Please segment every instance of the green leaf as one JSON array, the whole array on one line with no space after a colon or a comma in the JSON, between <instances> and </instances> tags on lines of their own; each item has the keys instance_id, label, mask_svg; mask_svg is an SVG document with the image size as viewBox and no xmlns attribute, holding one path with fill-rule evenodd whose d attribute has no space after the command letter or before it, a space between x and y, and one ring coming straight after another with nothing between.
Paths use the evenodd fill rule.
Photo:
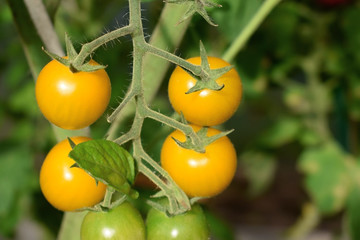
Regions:
<instances>
[{"instance_id":1,"label":"green leaf","mask_svg":"<svg viewBox=\"0 0 360 240\"><path fill-rule=\"evenodd\" d=\"M131 184L134 182L135 176L135 171L134 160L130 154L124 149L112 141L104 140L93 140L81 143L75 146L69 154L70 157L76 161L80 168L82 168L97 180L104 182L104 183L113 187L118 191L136 198L138 193L131 188Z\"/></svg>"},{"instance_id":2,"label":"green leaf","mask_svg":"<svg viewBox=\"0 0 360 240\"><path fill-rule=\"evenodd\" d=\"M358 184L357 187L354 187L351 192L348 199L346 211L348 223L349 233L351 237L351 239L360 239L360 227L359 229L360 223L360 189Z\"/></svg>"},{"instance_id":3,"label":"green leaf","mask_svg":"<svg viewBox=\"0 0 360 240\"><path fill-rule=\"evenodd\" d=\"M261 152L254 151L250 151L242 154L239 158L239 165L240 165L244 175L249 183L248 193L250 197L254 197L258 196L264 192L268 188L272 182L275 175L277 164L276 159L272 156L268 154Z\"/></svg>"},{"instance_id":4,"label":"green leaf","mask_svg":"<svg viewBox=\"0 0 360 240\"><path fill-rule=\"evenodd\" d=\"M33 160L28 148L19 146L14 147L10 147L2 141L0 151L0 203L0 232L7 234L11 232L15 226L23 210L21 206L21 201L27 193L30 193L35 184L35 175L32 164Z\"/></svg>"},{"instance_id":5,"label":"green leaf","mask_svg":"<svg viewBox=\"0 0 360 240\"><path fill-rule=\"evenodd\" d=\"M305 114L310 112L312 108L310 99L309 94L309 93L304 85L298 84L289 84L286 88L284 92L284 101L286 105L290 108L292 112L299 114Z\"/></svg>"},{"instance_id":6,"label":"green leaf","mask_svg":"<svg viewBox=\"0 0 360 240\"><path fill-rule=\"evenodd\" d=\"M27 115L28 116L33 117L37 115L38 115L39 111L38 106L37 107L34 91L35 93L35 88L34 83L30 81L26 83L14 93L10 96L9 101L8 103L12 110L18 113L22 113Z\"/></svg>"},{"instance_id":7,"label":"green leaf","mask_svg":"<svg viewBox=\"0 0 360 240\"><path fill-rule=\"evenodd\" d=\"M349 66L354 66L356 70L360 65L360 54L358 50L360 46L360 33L358 30L358 23L360 20L360 9L358 8L347 8L345 12L344 13L344 18L341 25L343 29L342 29L344 33L345 44L347 51L348 55L345 56L348 58L350 54L350 56L353 60Z\"/></svg>"},{"instance_id":8,"label":"green leaf","mask_svg":"<svg viewBox=\"0 0 360 240\"><path fill-rule=\"evenodd\" d=\"M288 117L284 117L275 122L260 138L260 143L268 147L278 147L295 140L299 133L300 132L301 124L299 120L295 118Z\"/></svg>"},{"instance_id":9,"label":"green leaf","mask_svg":"<svg viewBox=\"0 0 360 240\"><path fill-rule=\"evenodd\" d=\"M216 215L211 211L206 208L203 208L206 218L211 234L215 239L220 240L235 240L235 235L233 230L229 222L228 222Z\"/></svg>"},{"instance_id":10,"label":"green leaf","mask_svg":"<svg viewBox=\"0 0 360 240\"><path fill-rule=\"evenodd\" d=\"M349 174L345 161L345 156L339 147L339 146L334 143L329 143L323 146L308 148L301 154L298 167L305 175L305 186L307 190L320 212L324 214L332 214L340 211L343 207L346 199L348 195L351 184L351 180Z\"/></svg>"}]
</instances>

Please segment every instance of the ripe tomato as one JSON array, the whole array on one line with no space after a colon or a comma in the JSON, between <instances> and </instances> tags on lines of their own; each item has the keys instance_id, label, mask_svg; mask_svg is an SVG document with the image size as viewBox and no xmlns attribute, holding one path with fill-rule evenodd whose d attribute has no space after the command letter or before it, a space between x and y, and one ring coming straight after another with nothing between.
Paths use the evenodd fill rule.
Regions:
<instances>
[{"instance_id":1,"label":"ripe tomato","mask_svg":"<svg viewBox=\"0 0 360 240\"><path fill-rule=\"evenodd\" d=\"M236 70L232 69L216 80L219 85L224 85L224 88L218 91L207 89L187 94L185 93L196 84L196 80L178 65L173 72L170 78L168 88L169 99L175 111L183 114L186 120L200 126L211 126L221 124L230 118L236 111L240 103L242 95L242 86L240 78ZM212 57L208 57L208 61L211 69L220 68L231 65L220 58ZM186 60L193 64L201 65L201 57L196 57Z\"/></svg>"},{"instance_id":2,"label":"ripe tomato","mask_svg":"<svg viewBox=\"0 0 360 240\"><path fill-rule=\"evenodd\" d=\"M71 146L66 138L53 147L46 157L40 171L40 186L43 193L48 202L56 208L63 211L72 211L80 208L93 206L102 200L104 196L106 188L106 185L100 182L96 183L95 179L89 175L82 169L75 167L70 167L76 162L67 156L71 150ZM92 139L85 137L73 137L72 140L77 144L87 141Z\"/></svg>"},{"instance_id":3,"label":"ripe tomato","mask_svg":"<svg viewBox=\"0 0 360 240\"><path fill-rule=\"evenodd\" d=\"M169 240L173 239L184 240L209 240L209 232L205 216L200 206L198 205L194 205L191 210L183 214L178 215L169 217L164 213L160 211L153 208L149 211L146 222L147 240Z\"/></svg>"},{"instance_id":4,"label":"ripe tomato","mask_svg":"<svg viewBox=\"0 0 360 240\"><path fill-rule=\"evenodd\" d=\"M161 165L170 175L178 185L188 196L195 197L210 197L218 194L224 190L229 185L233 178L236 170L237 160L236 151L229 138L225 136L206 146L206 153L201 153L180 147L172 138L178 139L180 141L185 141L186 137L181 131L176 130L169 135L165 140L161 150ZM209 137L220 133L220 131L209 127L207 134ZM197 126L193 126L195 132L201 128Z\"/></svg>"},{"instance_id":5,"label":"ripe tomato","mask_svg":"<svg viewBox=\"0 0 360 240\"><path fill-rule=\"evenodd\" d=\"M82 223L81 228L81 240L108 240L112 239L121 240L145 240L145 225L141 215L140 214L137 209L133 207L130 203L125 202L113 209L108 212L89 212L85 217Z\"/></svg>"},{"instance_id":6,"label":"ripe tomato","mask_svg":"<svg viewBox=\"0 0 360 240\"><path fill-rule=\"evenodd\" d=\"M109 102L111 94L111 85L110 80L104 69L91 72L79 72L75 73L71 72L69 68L55 60L51 60L41 71L36 82L36 98L40 109L44 116L52 123L64 129L80 129L88 126L95 122L105 111ZM90 64L97 65L96 61L91 61Z\"/></svg>"}]
</instances>

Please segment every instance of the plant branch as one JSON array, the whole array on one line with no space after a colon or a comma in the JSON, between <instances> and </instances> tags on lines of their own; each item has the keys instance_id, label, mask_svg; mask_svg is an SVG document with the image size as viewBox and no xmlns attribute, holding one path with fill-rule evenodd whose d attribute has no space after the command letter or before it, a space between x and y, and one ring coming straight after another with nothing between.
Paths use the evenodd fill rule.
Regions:
<instances>
[{"instance_id":1,"label":"plant branch","mask_svg":"<svg viewBox=\"0 0 360 240\"><path fill-rule=\"evenodd\" d=\"M198 150L201 152L205 152L205 147L202 141L197 134L190 125L186 124L184 124L174 119L155 111L147 107L145 108L146 114L146 116L171 127L179 130L183 132L185 135L190 137L192 141L195 146L204 146L204 147Z\"/></svg>"},{"instance_id":2,"label":"plant branch","mask_svg":"<svg viewBox=\"0 0 360 240\"><path fill-rule=\"evenodd\" d=\"M152 166L157 173L161 175L161 177L159 176L151 170L142 162L139 165L139 171L141 172L157 185L163 191L160 195L165 195L169 200L169 208L168 210L170 214L179 214L191 209L190 201L184 192L180 189L172 179L169 174L152 159L143 149L139 138L138 140L134 142L134 149L137 149L141 157L141 159L145 161L148 165Z\"/></svg>"},{"instance_id":3,"label":"plant branch","mask_svg":"<svg viewBox=\"0 0 360 240\"><path fill-rule=\"evenodd\" d=\"M73 65L75 68L82 65L86 58L99 47L113 40L132 33L134 31L133 30L132 26L128 25L105 34L97 38L90 42L83 45L78 55L74 60Z\"/></svg>"},{"instance_id":4,"label":"plant branch","mask_svg":"<svg viewBox=\"0 0 360 240\"><path fill-rule=\"evenodd\" d=\"M108 122L111 123L115 120L117 116L122 110L135 96L139 94L139 93L134 90L134 89L130 87L129 91L126 94L124 98L120 104L111 114L107 119Z\"/></svg>"},{"instance_id":5,"label":"plant branch","mask_svg":"<svg viewBox=\"0 0 360 240\"><path fill-rule=\"evenodd\" d=\"M177 65L190 71L195 75L199 76L202 74L202 70L201 66L195 65L190 63L184 59L173 54L153 46L149 44L146 44L146 51L157 56L167 60Z\"/></svg>"},{"instance_id":6,"label":"plant branch","mask_svg":"<svg viewBox=\"0 0 360 240\"><path fill-rule=\"evenodd\" d=\"M109 186L107 186L105 196L103 201L102 204L103 207L110 208L111 204L112 196L115 191L115 189Z\"/></svg>"}]
</instances>

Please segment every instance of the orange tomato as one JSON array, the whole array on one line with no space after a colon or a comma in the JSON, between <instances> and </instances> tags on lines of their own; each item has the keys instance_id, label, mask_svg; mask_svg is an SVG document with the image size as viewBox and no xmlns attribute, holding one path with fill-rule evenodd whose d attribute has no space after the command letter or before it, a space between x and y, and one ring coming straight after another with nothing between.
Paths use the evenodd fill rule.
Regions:
<instances>
[{"instance_id":1,"label":"orange tomato","mask_svg":"<svg viewBox=\"0 0 360 240\"><path fill-rule=\"evenodd\" d=\"M206 146L205 153L201 153L180 147L172 138L174 138L182 142L186 140L185 136L181 131L177 130L169 135L165 140L161 150L161 165L166 170L181 189L190 197L210 197L218 194L225 190L231 182L235 174L237 162L236 150L228 137L224 136ZM207 134L209 137L220 133L220 131L209 127ZM201 128L197 126L192 126L196 132Z\"/></svg>"},{"instance_id":2,"label":"orange tomato","mask_svg":"<svg viewBox=\"0 0 360 240\"><path fill-rule=\"evenodd\" d=\"M36 99L39 107L44 116L52 123L64 129L80 129L88 126L95 122L105 111L110 100L111 92L111 85L110 80L105 70L101 69L93 72L71 72L69 68L54 59L43 68L38 77L35 88L36 94ZM90 64L97 65L96 61L91 61Z\"/></svg>"},{"instance_id":3,"label":"orange tomato","mask_svg":"<svg viewBox=\"0 0 360 240\"><path fill-rule=\"evenodd\" d=\"M205 89L187 94L185 93L196 84L196 80L178 65L173 72L170 78L168 86L168 91L169 99L175 111L182 113L187 121L200 126L212 126L220 124L228 120L236 111L240 103L242 95L242 84L239 76L237 72L234 68L224 74L215 81L220 85L225 85L220 91ZM208 61L211 69L216 69L231 65L220 58L212 57L208 57ZM195 57L187 60L191 63L197 65L201 64L201 57Z\"/></svg>"},{"instance_id":4,"label":"orange tomato","mask_svg":"<svg viewBox=\"0 0 360 240\"><path fill-rule=\"evenodd\" d=\"M73 211L80 208L90 207L100 202L104 197L106 189L106 185L100 182L96 183L95 179L89 175L82 169L76 167L72 167L76 162L68 156L69 153L72 149L67 139L65 139L53 147L46 157L41 168L40 175L40 186L43 194L49 203L59 210L66 211ZM71 137L72 141L76 144L90 140L92 138L84 137Z\"/></svg>"}]
</instances>

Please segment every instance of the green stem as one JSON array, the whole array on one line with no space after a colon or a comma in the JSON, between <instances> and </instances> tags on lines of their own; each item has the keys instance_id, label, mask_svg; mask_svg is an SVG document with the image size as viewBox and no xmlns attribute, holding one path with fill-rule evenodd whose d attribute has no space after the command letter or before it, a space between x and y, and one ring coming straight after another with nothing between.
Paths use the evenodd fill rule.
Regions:
<instances>
[{"instance_id":1,"label":"green stem","mask_svg":"<svg viewBox=\"0 0 360 240\"><path fill-rule=\"evenodd\" d=\"M240 33L237 37L232 43L230 47L226 50L222 57L225 61L231 62L235 57L238 53L244 46L248 40L252 35L258 28L263 21L268 15L277 5L281 0L265 0L254 16L252 18L250 21Z\"/></svg>"},{"instance_id":2,"label":"green stem","mask_svg":"<svg viewBox=\"0 0 360 240\"><path fill-rule=\"evenodd\" d=\"M139 138L139 140L134 142L134 149L137 149L142 159L156 171L162 177L160 177L151 170L142 162L139 165L139 171L141 172L157 185L162 190L161 195L168 197L169 201L169 205L170 209L168 209L169 213L174 214L179 214L184 212L190 209L191 205L189 200L185 193L180 189L167 172L154 161L143 149Z\"/></svg>"},{"instance_id":3,"label":"green stem","mask_svg":"<svg viewBox=\"0 0 360 240\"><path fill-rule=\"evenodd\" d=\"M115 191L114 188L113 188L109 186L107 186L107 187L104 199L101 205L104 207L109 208L110 208L111 204L112 196Z\"/></svg>"},{"instance_id":4,"label":"green stem","mask_svg":"<svg viewBox=\"0 0 360 240\"><path fill-rule=\"evenodd\" d=\"M129 90L126 94L124 98L120 104L111 114L107 119L108 122L111 123L115 120L117 116L135 96L139 94L131 85L129 89Z\"/></svg>"},{"instance_id":5,"label":"green stem","mask_svg":"<svg viewBox=\"0 0 360 240\"><path fill-rule=\"evenodd\" d=\"M74 60L73 65L76 68L78 66L82 65L86 58L98 48L103 45L113 40L132 33L134 29L130 26L126 26L121 28L120 28L105 34L99 37L90 42L83 45L78 55Z\"/></svg>"},{"instance_id":6,"label":"green stem","mask_svg":"<svg viewBox=\"0 0 360 240\"><path fill-rule=\"evenodd\" d=\"M144 118L140 116L138 111L136 111L136 115L135 115L133 123L129 131L118 138L114 140L114 142L120 145L121 145L129 141L139 137L141 133L141 129L143 124Z\"/></svg>"},{"instance_id":7,"label":"green stem","mask_svg":"<svg viewBox=\"0 0 360 240\"><path fill-rule=\"evenodd\" d=\"M117 141L131 140L132 138L134 149L134 157L137 161L139 169L149 178L154 182L158 184L162 189L169 200L170 204L169 212L173 214L181 213L190 209L190 202L185 194L174 182L164 169L163 169L144 152L141 142L141 130L147 111L147 105L144 94L142 81L143 73L143 61L146 51L144 47L146 44L142 26L141 17L140 0L129 1L130 21L130 25L133 29L131 34L133 43L133 73L131 89L128 91L135 93L134 97L136 104L136 112L133 124L125 140L124 138ZM140 160L142 159L160 174L165 179L161 179L151 172L149 168Z\"/></svg>"},{"instance_id":8,"label":"green stem","mask_svg":"<svg viewBox=\"0 0 360 240\"><path fill-rule=\"evenodd\" d=\"M291 227L287 233L287 239L289 240L293 240L302 239L307 235L319 224L321 217L321 216L318 210L315 205L311 203L308 203L303 206L302 211L302 216L298 220L293 227Z\"/></svg>"},{"instance_id":9,"label":"green stem","mask_svg":"<svg viewBox=\"0 0 360 240\"><path fill-rule=\"evenodd\" d=\"M185 135L190 137L193 142L194 146L203 146L199 148L199 152L205 152L205 147L202 141L197 134L190 125L186 124L184 124L174 119L164 115L151 109L147 107L146 106L145 112L146 110L146 116L171 127L179 130L183 132Z\"/></svg>"},{"instance_id":10,"label":"green stem","mask_svg":"<svg viewBox=\"0 0 360 240\"><path fill-rule=\"evenodd\" d=\"M194 74L198 76L202 74L202 70L201 66L195 65L187 61L182 58L163 50L150 45L151 44L146 44L146 50L150 53L160 57L169 61L186 69L190 71Z\"/></svg>"}]
</instances>

